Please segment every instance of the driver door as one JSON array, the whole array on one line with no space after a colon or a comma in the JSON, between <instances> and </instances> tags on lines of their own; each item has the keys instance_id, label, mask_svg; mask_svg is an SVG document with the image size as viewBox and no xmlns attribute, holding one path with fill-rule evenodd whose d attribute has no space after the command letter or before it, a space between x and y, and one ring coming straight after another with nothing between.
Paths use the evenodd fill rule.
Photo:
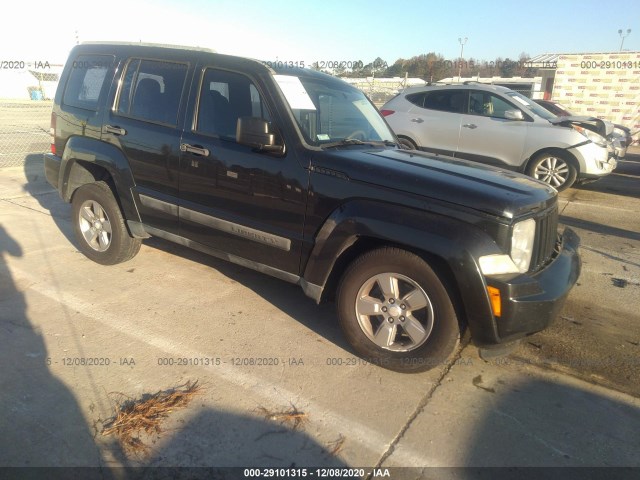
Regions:
<instances>
[{"instance_id":1,"label":"driver door","mask_svg":"<svg viewBox=\"0 0 640 480\"><path fill-rule=\"evenodd\" d=\"M191 107L181 142L180 173L180 199L179 218L181 235L196 242L249 261L271 266L283 271L298 274L307 188L305 171L294 158L294 153L290 151L284 155L257 151L236 142L236 126L238 117L251 116L271 120L270 109L255 82L244 74L212 67L201 67L192 90Z\"/></svg>"}]
</instances>

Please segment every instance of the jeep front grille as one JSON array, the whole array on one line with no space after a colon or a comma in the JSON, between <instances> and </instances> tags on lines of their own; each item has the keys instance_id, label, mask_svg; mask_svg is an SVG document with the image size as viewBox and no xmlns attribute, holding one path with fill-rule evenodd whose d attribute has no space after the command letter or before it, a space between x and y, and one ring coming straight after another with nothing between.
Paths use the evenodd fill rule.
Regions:
<instances>
[{"instance_id":1,"label":"jeep front grille","mask_svg":"<svg viewBox=\"0 0 640 480\"><path fill-rule=\"evenodd\" d=\"M554 207L546 211L536 218L536 233L533 253L530 265L530 271L536 271L542 268L551 260L554 255L558 241L558 208L556 204Z\"/></svg>"}]
</instances>

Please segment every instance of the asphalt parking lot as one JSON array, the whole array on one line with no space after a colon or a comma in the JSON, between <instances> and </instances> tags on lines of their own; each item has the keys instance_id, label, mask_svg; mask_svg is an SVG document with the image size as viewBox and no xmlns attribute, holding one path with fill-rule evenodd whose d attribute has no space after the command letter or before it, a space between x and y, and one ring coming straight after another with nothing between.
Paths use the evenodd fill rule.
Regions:
<instances>
[{"instance_id":1,"label":"asphalt parking lot","mask_svg":"<svg viewBox=\"0 0 640 480\"><path fill-rule=\"evenodd\" d=\"M28 155L24 167L0 168L0 365L0 466L88 466L106 469L122 466L227 466L330 467L416 467L393 478L420 478L434 467L533 466L640 466L640 151L635 150L610 178L561 193L561 222L577 231L582 240L583 273L560 315L549 329L527 338L511 355L485 363L466 338L448 363L423 374L402 375L367 364L355 357L339 332L332 304L317 306L295 286L157 239L146 240L139 255L125 264L105 268L90 261L77 251L70 221L70 208L44 180L41 155ZM140 437L150 450L144 455L129 455L114 438L100 433L120 400L137 398L196 380L203 388L190 405L169 415L161 431ZM466 478L464 472L440 471L436 477ZM293 424L277 413L297 412L301 421Z\"/></svg>"}]
</instances>

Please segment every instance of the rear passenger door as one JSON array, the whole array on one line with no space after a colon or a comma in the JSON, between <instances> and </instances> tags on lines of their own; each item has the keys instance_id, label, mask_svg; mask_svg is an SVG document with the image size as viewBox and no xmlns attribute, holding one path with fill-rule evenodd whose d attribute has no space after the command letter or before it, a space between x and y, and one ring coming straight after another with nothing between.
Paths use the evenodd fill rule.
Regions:
<instances>
[{"instance_id":1,"label":"rear passenger door","mask_svg":"<svg viewBox=\"0 0 640 480\"><path fill-rule=\"evenodd\" d=\"M135 178L137 202L142 221L148 226L177 234L179 230L178 213L178 193L181 125L184 117L184 103L182 99L186 92L191 71L189 63L145 58L130 58L123 62L124 69L112 108L107 114L103 125L102 138L124 152Z\"/></svg>"},{"instance_id":2,"label":"rear passenger door","mask_svg":"<svg viewBox=\"0 0 640 480\"><path fill-rule=\"evenodd\" d=\"M460 89L445 90L439 89L406 96L408 100L415 105L409 112L408 120L415 126L412 128L421 149L426 151L448 155L452 155L457 151L459 139L462 113L466 107L467 91Z\"/></svg>"},{"instance_id":3,"label":"rear passenger door","mask_svg":"<svg viewBox=\"0 0 640 480\"><path fill-rule=\"evenodd\" d=\"M285 154L260 152L236 142L236 125L239 117L256 117L265 119L274 124L274 131L279 130L273 117L273 112L255 80L241 72L219 68L202 66L194 81L187 120L181 146L182 152L180 163L180 223L182 236L225 253L294 274L298 274L307 187L307 172L296 160L293 150L286 150Z\"/></svg>"}]
</instances>

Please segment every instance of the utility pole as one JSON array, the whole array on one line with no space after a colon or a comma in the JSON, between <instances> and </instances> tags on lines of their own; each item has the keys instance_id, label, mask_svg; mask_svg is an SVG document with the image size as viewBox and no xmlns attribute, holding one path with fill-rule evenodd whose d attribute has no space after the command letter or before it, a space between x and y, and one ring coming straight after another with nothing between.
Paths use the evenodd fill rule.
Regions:
<instances>
[{"instance_id":1,"label":"utility pole","mask_svg":"<svg viewBox=\"0 0 640 480\"><path fill-rule=\"evenodd\" d=\"M631 33L631 29L627 29L625 34L622 29L619 29L618 32L621 38L620 51L622 51L623 46L625 38Z\"/></svg>"},{"instance_id":2,"label":"utility pole","mask_svg":"<svg viewBox=\"0 0 640 480\"><path fill-rule=\"evenodd\" d=\"M460 84L461 78L461 73L463 57L464 46L469 38L465 37L463 39L459 37L458 40L461 46L458 74L458 81Z\"/></svg>"}]
</instances>

